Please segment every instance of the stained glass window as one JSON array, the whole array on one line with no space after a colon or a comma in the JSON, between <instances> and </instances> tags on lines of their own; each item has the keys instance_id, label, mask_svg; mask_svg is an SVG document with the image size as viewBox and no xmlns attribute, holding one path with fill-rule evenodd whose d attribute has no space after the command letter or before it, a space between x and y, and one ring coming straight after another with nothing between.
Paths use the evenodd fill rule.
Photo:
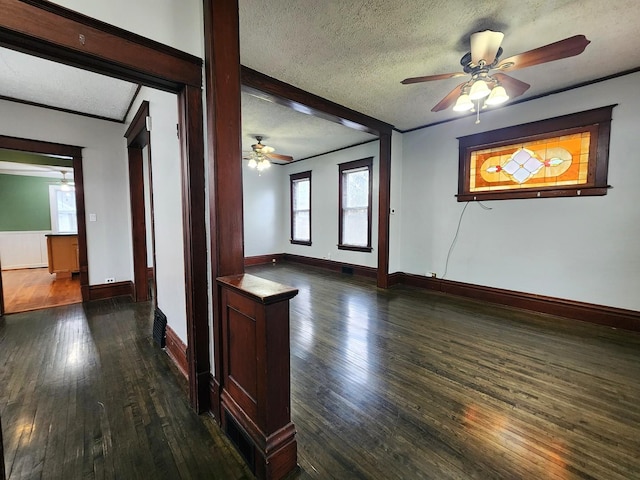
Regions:
<instances>
[{"instance_id":1,"label":"stained glass window","mask_svg":"<svg viewBox=\"0 0 640 480\"><path fill-rule=\"evenodd\" d=\"M607 191L608 148L613 105L556 118L458 138L460 143L458 201L511 198L605 195Z\"/></svg>"}]
</instances>

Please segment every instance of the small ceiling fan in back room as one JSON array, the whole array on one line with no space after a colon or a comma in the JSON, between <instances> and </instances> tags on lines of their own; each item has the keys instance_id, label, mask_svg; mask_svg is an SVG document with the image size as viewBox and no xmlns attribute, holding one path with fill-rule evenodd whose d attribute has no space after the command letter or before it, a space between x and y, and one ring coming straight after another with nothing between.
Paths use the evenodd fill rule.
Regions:
<instances>
[{"instance_id":1,"label":"small ceiling fan in back room","mask_svg":"<svg viewBox=\"0 0 640 480\"><path fill-rule=\"evenodd\" d=\"M436 112L449 108L453 104L453 110L458 112L477 111L488 106L500 105L512 98L518 97L528 90L530 85L502 72L511 71L562 59L581 54L590 42L584 35L578 35L500 60L503 50L500 46L504 37L504 33L487 30L471 34L470 38L471 50L460 59L464 72L448 73L403 79L402 84L412 84L446 79L470 75L470 79L458 85L430 110Z\"/></svg>"},{"instance_id":2,"label":"small ceiling fan in back room","mask_svg":"<svg viewBox=\"0 0 640 480\"><path fill-rule=\"evenodd\" d=\"M293 157L287 155L275 154L275 148L262 144L263 136L256 136L257 143L252 145L252 150L242 158L249 161L248 166L253 169L256 169L260 172L270 167L271 162L280 163L287 163L293 161Z\"/></svg>"}]
</instances>

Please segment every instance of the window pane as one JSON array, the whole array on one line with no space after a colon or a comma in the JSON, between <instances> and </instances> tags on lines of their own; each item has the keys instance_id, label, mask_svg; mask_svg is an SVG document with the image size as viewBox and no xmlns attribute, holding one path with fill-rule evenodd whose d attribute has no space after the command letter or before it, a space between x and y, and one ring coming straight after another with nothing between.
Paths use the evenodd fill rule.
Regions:
<instances>
[{"instance_id":1,"label":"window pane","mask_svg":"<svg viewBox=\"0 0 640 480\"><path fill-rule=\"evenodd\" d=\"M75 198L75 194L74 190L66 191L56 188L55 193L57 225L57 233L77 233L77 222Z\"/></svg>"},{"instance_id":2,"label":"window pane","mask_svg":"<svg viewBox=\"0 0 640 480\"><path fill-rule=\"evenodd\" d=\"M345 172L343 182L343 189L344 193L343 204L344 208L368 207L369 191L369 174L368 170L362 170L360 171L355 171Z\"/></svg>"},{"instance_id":3,"label":"window pane","mask_svg":"<svg viewBox=\"0 0 640 480\"><path fill-rule=\"evenodd\" d=\"M56 192L57 206L58 212L76 212L75 199L75 195L74 191L67 191L57 190Z\"/></svg>"},{"instance_id":4,"label":"window pane","mask_svg":"<svg viewBox=\"0 0 640 480\"><path fill-rule=\"evenodd\" d=\"M58 212L58 229L59 233L77 233L77 221L75 212L71 213L62 213Z\"/></svg>"},{"instance_id":5,"label":"window pane","mask_svg":"<svg viewBox=\"0 0 640 480\"><path fill-rule=\"evenodd\" d=\"M298 181L294 181L293 185L294 191L294 203L293 207L294 211L301 210L309 210L310 206L310 180L300 180Z\"/></svg>"},{"instance_id":6,"label":"window pane","mask_svg":"<svg viewBox=\"0 0 640 480\"><path fill-rule=\"evenodd\" d=\"M293 222L293 239L300 241L310 241L310 213L307 209L306 211L299 211L294 213Z\"/></svg>"},{"instance_id":7,"label":"window pane","mask_svg":"<svg viewBox=\"0 0 640 480\"><path fill-rule=\"evenodd\" d=\"M347 209L343 210L343 236L342 243L347 245L368 247L368 208L359 208L357 209Z\"/></svg>"}]
</instances>

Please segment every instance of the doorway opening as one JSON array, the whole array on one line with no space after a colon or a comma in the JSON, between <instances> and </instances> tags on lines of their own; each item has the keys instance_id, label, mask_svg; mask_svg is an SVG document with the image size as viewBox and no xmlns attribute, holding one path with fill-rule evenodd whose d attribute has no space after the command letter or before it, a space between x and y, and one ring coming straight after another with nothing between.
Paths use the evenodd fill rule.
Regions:
<instances>
[{"instance_id":1,"label":"doorway opening","mask_svg":"<svg viewBox=\"0 0 640 480\"><path fill-rule=\"evenodd\" d=\"M86 240L84 225L80 225L76 219L84 217L84 213L81 148L32 140L0 136L0 179L3 195L3 207L0 218L0 314L21 312L81 302L83 298L83 277L86 285L87 271L82 275L83 258L86 266Z\"/></svg>"}]
</instances>

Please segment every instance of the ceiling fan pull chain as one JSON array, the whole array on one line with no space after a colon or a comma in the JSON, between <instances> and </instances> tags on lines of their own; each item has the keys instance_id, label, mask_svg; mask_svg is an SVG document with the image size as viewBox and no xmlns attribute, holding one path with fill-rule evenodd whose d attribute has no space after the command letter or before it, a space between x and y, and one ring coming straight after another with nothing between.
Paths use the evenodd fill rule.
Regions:
<instances>
[{"instance_id":1,"label":"ceiling fan pull chain","mask_svg":"<svg viewBox=\"0 0 640 480\"><path fill-rule=\"evenodd\" d=\"M478 98L477 103L476 114L477 118L476 119L475 124L479 124L480 122L479 116L480 114L480 101Z\"/></svg>"}]
</instances>

